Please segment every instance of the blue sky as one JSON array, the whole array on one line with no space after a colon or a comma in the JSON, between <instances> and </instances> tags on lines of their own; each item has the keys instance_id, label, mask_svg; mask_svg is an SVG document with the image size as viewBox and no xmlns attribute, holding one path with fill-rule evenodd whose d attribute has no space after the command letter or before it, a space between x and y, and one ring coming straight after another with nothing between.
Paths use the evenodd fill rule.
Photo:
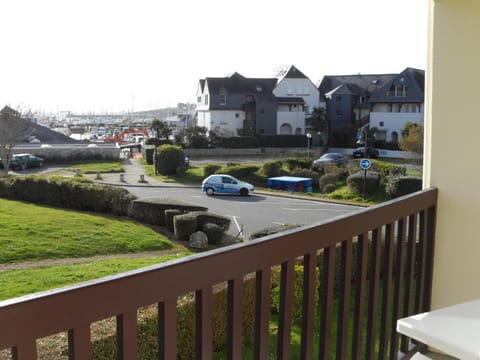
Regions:
<instances>
[{"instance_id":1,"label":"blue sky","mask_svg":"<svg viewBox=\"0 0 480 360\"><path fill-rule=\"evenodd\" d=\"M406 67L426 68L427 0L300 0L294 1L180 0L172 1L150 0L16 0L1 2L0 38L3 50L0 59L0 107L4 104L39 111L110 112L151 109L175 105L179 102L195 102L196 89L199 78L222 76L235 71L250 77L272 77L275 69L292 63L315 83L325 75L366 73L398 73Z\"/></svg>"}]
</instances>

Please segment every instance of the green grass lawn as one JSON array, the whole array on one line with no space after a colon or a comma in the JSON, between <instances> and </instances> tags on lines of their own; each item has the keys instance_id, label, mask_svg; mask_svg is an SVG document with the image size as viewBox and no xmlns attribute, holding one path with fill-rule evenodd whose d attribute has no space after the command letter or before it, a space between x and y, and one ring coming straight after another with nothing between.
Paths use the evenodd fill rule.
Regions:
<instances>
[{"instance_id":1,"label":"green grass lawn","mask_svg":"<svg viewBox=\"0 0 480 360\"><path fill-rule=\"evenodd\" d=\"M169 249L173 247L173 243L163 235L146 226L129 219L118 218L111 216L53 208L0 199L0 260L0 264L27 261L76 257L88 257L96 255L128 253Z\"/></svg>"},{"instance_id":2,"label":"green grass lawn","mask_svg":"<svg viewBox=\"0 0 480 360\"><path fill-rule=\"evenodd\" d=\"M99 261L97 260L80 264L51 266L19 270L9 270L0 273L0 300L2 300L60 287L94 279L127 271L175 259L189 255L189 252L178 252L180 253L170 255L138 258L128 258L103 260Z\"/></svg>"},{"instance_id":3,"label":"green grass lawn","mask_svg":"<svg viewBox=\"0 0 480 360\"><path fill-rule=\"evenodd\" d=\"M98 172L103 173L120 173L125 171L123 166L122 161L110 161L104 160L106 161L91 160L93 161L84 161L77 163L71 165L70 170L74 171L78 168L82 174L94 174Z\"/></svg>"}]
</instances>

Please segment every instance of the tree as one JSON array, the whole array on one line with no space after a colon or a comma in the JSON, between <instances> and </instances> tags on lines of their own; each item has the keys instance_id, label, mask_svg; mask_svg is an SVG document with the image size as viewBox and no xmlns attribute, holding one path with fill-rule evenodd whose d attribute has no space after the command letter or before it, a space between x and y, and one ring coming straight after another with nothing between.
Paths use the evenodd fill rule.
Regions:
<instances>
[{"instance_id":1,"label":"tree","mask_svg":"<svg viewBox=\"0 0 480 360\"><path fill-rule=\"evenodd\" d=\"M0 112L0 158L5 169L9 168L14 147L28 135L30 130L28 125L28 121L22 118L20 112L9 107L5 106ZM8 175L8 169L4 175Z\"/></svg>"},{"instance_id":2,"label":"tree","mask_svg":"<svg viewBox=\"0 0 480 360\"><path fill-rule=\"evenodd\" d=\"M422 155L423 153L424 133L424 129L423 125L419 125L415 123L407 123L403 132L404 136L400 141L399 144L400 149L414 153Z\"/></svg>"},{"instance_id":3,"label":"tree","mask_svg":"<svg viewBox=\"0 0 480 360\"><path fill-rule=\"evenodd\" d=\"M310 116L306 118L307 124L309 124L312 128L314 132L320 132L324 134L327 134L329 129L329 123L327 113L325 109L320 107L314 107Z\"/></svg>"},{"instance_id":4,"label":"tree","mask_svg":"<svg viewBox=\"0 0 480 360\"><path fill-rule=\"evenodd\" d=\"M195 126L191 127L187 127L182 129L181 131L182 135L185 139L188 144L191 145L195 142L195 139L202 138L204 138L208 143L207 134L208 129L205 127Z\"/></svg>"},{"instance_id":5,"label":"tree","mask_svg":"<svg viewBox=\"0 0 480 360\"><path fill-rule=\"evenodd\" d=\"M161 119L154 118L151 122L151 126L154 130L156 134L156 139L164 138L168 139L168 137L172 134L172 130L165 121L159 120Z\"/></svg>"}]
</instances>

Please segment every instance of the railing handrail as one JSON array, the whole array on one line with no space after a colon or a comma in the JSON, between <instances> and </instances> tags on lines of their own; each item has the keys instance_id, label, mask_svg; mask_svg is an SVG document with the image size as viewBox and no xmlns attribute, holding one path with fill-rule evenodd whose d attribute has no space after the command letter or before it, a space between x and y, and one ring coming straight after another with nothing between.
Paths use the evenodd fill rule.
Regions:
<instances>
[{"instance_id":1,"label":"railing handrail","mask_svg":"<svg viewBox=\"0 0 480 360\"><path fill-rule=\"evenodd\" d=\"M130 313L142 307L156 303L167 303L184 294L210 288L214 285L266 269L321 250L335 246L345 240L418 213L427 209L436 208L437 189L427 189L420 192L415 193L371 207L359 210L353 214L336 217L332 219L267 237L148 267L79 284L7 300L0 302L0 349L17 347L35 340L58 332L84 328L92 323L105 318ZM54 308L55 316L51 316Z\"/></svg>"}]
</instances>

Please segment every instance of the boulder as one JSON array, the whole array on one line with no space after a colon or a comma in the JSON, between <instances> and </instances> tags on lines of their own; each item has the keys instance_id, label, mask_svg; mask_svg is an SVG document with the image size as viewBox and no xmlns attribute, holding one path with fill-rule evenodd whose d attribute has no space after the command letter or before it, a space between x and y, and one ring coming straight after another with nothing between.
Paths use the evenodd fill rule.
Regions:
<instances>
[{"instance_id":1,"label":"boulder","mask_svg":"<svg viewBox=\"0 0 480 360\"><path fill-rule=\"evenodd\" d=\"M200 231L191 234L189 238L189 246L193 248L204 249L208 247L208 240L207 236L204 232Z\"/></svg>"}]
</instances>

